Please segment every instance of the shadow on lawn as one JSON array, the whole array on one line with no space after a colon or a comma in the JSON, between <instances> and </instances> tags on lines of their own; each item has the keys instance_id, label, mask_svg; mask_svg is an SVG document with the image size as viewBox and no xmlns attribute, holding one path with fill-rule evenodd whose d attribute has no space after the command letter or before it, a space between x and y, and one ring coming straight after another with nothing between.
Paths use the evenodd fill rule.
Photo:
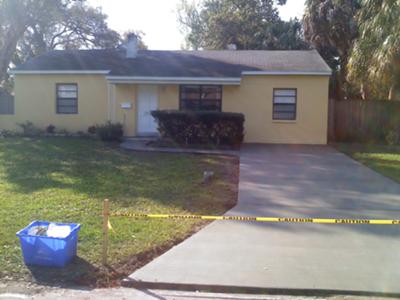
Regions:
<instances>
[{"instance_id":1,"label":"shadow on lawn","mask_svg":"<svg viewBox=\"0 0 400 300\"><path fill-rule=\"evenodd\" d=\"M21 194L28 194L47 189L67 189L95 198L101 198L110 197L121 206L132 207L132 199L140 197L150 199L161 204L168 204L172 203L186 209L196 211L196 203L179 203L172 199L185 195L190 196L192 190L201 184L203 170L200 168L203 164L217 172L224 168L224 160L219 159L198 158L194 160L193 156L178 154L140 153L129 153L110 147L98 142L81 139L53 138L20 139L7 139L7 143L0 145L0 156L7 182L12 184L14 192Z\"/></svg>"},{"instance_id":2,"label":"shadow on lawn","mask_svg":"<svg viewBox=\"0 0 400 300\"><path fill-rule=\"evenodd\" d=\"M111 269L99 268L93 265L84 259L79 257L75 257L72 262L63 268L56 268L37 266L27 266L34 281L38 284L46 286L70 288L82 289L82 287L88 288L105 287L110 287L119 285L119 281L122 275Z\"/></svg>"},{"instance_id":3,"label":"shadow on lawn","mask_svg":"<svg viewBox=\"0 0 400 300\"><path fill-rule=\"evenodd\" d=\"M121 280L125 278L134 271L144 266L154 259L191 236L205 226L209 222L203 221L195 226L188 232L184 235L165 242L155 247L150 248L117 263L111 266L103 267L97 267L81 257L76 257L65 268L55 268L35 266L27 266L30 271L31 275L36 283L42 285L56 287L60 287L72 289L92 288L104 288L117 287L121 285Z\"/></svg>"},{"instance_id":4,"label":"shadow on lawn","mask_svg":"<svg viewBox=\"0 0 400 300\"><path fill-rule=\"evenodd\" d=\"M126 176L129 167L125 170L120 168L123 166L123 159L127 159L121 153L114 151L94 142L76 139L64 139L53 138L49 139L7 139L6 147L2 147L2 157L8 181L15 185L14 191L18 193L31 193L40 190L49 188L72 189L75 191L90 194L94 196L101 194L107 189L107 178L114 176ZM146 167L146 162L141 162L142 167Z\"/></svg>"},{"instance_id":5,"label":"shadow on lawn","mask_svg":"<svg viewBox=\"0 0 400 300\"><path fill-rule=\"evenodd\" d=\"M20 207L22 214L18 220L19 224L12 223L15 231L36 218L64 222L69 221L84 224L81 245L85 245L79 251L93 251L88 246L97 245L93 240L97 238L100 220L101 201L108 197L112 202L112 209L122 210L127 209L141 211L152 210L156 212L171 211L184 211L195 214L219 214L224 212L235 204L237 199L237 181L238 169L237 158L227 158L181 154L171 154L126 152L119 149L117 145L106 145L98 141L75 138L7 138L0 141L0 180L4 183L1 187L11 199L11 208L8 216L10 222L18 216ZM30 267L31 276L40 284L54 286L61 285L112 286L121 279L121 270L131 272L139 261L129 262L128 266L112 265L118 270L98 268L82 258L78 258L64 270L48 268ZM216 177L208 186L201 183L204 169L215 171ZM149 260L160 254L168 248L160 248L160 252L148 254ZM95 261L95 256L87 255L82 253L85 258ZM129 221L121 221L121 229Z\"/></svg>"}]
</instances>

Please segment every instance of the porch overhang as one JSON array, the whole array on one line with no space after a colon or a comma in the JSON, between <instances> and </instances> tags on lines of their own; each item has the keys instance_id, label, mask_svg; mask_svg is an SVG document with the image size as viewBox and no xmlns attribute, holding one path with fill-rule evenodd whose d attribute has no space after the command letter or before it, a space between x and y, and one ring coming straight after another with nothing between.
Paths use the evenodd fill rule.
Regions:
<instances>
[{"instance_id":1,"label":"porch overhang","mask_svg":"<svg viewBox=\"0 0 400 300\"><path fill-rule=\"evenodd\" d=\"M106 76L108 82L112 84L206 84L233 85L240 85L241 81L241 77L149 77L127 76Z\"/></svg>"}]
</instances>

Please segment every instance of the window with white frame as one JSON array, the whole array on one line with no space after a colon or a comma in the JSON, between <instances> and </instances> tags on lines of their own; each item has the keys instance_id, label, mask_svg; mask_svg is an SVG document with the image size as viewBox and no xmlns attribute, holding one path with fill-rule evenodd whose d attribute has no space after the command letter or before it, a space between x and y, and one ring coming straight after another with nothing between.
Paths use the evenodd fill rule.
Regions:
<instances>
[{"instance_id":1,"label":"window with white frame","mask_svg":"<svg viewBox=\"0 0 400 300\"><path fill-rule=\"evenodd\" d=\"M297 91L297 89L293 88L281 89L283 88L278 88L273 90L273 120L295 120L296 118Z\"/></svg>"},{"instance_id":2,"label":"window with white frame","mask_svg":"<svg viewBox=\"0 0 400 300\"><path fill-rule=\"evenodd\" d=\"M56 110L57 114L78 114L78 88L77 84L73 83L69 83L65 84L64 83L56 84Z\"/></svg>"}]
</instances>

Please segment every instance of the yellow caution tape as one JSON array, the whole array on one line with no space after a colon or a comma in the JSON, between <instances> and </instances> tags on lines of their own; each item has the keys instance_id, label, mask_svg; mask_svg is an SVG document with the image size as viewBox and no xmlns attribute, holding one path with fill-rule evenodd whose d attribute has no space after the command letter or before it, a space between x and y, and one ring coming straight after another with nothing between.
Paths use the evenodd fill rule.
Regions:
<instances>
[{"instance_id":1,"label":"yellow caution tape","mask_svg":"<svg viewBox=\"0 0 400 300\"><path fill-rule=\"evenodd\" d=\"M108 220L107 226L109 230L113 230L113 228L111 224L110 220Z\"/></svg>"},{"instance_id":2,"label":"yellow caution tape","mask_svg":"<svg viewBox=\"0 0 400 300\"><path fill-rule=\"evenodd\" d=\"M241 216L214 216L192 215L182 215L160 214L147 214L131 213L117 212L115 213L111 213L110 216L119 217L144 218L157 219L184 219L207 220L244 221L267 222L290 223L305 223L328 224L335 224L368 225L400 225L400 220L390 220L368 219L333 219L311 218L305 218L287 217L283 218L277 217L263 217Z\"/></svg>"}]
</instances>

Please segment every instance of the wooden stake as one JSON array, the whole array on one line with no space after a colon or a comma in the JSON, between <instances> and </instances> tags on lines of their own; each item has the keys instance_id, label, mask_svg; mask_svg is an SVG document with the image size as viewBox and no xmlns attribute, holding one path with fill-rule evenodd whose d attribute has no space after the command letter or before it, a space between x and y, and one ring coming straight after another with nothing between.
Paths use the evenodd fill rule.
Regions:
<instances>
[{"instance_id":1,"label":"wooden stake","mask_svg":"<svg viewBox=\"0 0 400 300\"><path fill-rule=\"evenodd\" d=\"M108 248L109 238L109 225L108 227L109 221L109 200L105 199L103 203L103 239L102 258L102 263L104 266L107 265Z\"/></svg>"}]
</instances>

